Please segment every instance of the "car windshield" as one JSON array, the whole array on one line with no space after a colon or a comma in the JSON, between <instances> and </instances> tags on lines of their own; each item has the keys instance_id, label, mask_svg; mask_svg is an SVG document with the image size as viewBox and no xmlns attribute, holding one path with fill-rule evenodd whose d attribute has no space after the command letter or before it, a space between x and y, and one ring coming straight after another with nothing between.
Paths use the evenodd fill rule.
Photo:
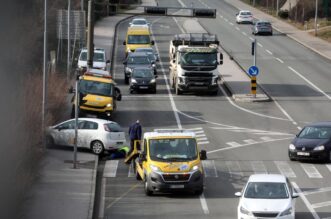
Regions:
<instances>
[{"instance_id":1,"label":"car windshield","mask_svg":"<svg viewBox=\"0 0 331 219\"><path fill-rule=\"evenodd\" d=\"M195 139L191 138L182 138L180 139L152 139L148 142L150 143L149 148L150 157L152 160L165 161L188 161L197 159L197 147Z\"/></svg>"},{"instance_id":2,"label":"car windshield","mask_svg":"<svg viewBox=\"0 0 331 219\"><path fill-rule=\"evenodd\" d=\"M137 78L147 78L147 77L149 78L154 76L153 72L149 69L134 69L133 74L132 72L132 77Z\"/></svg>"},{"instance_id":3,"label":"car windshield","mask_svg":"<svg viewBox=\"0 0 331 219\"><path fill-rule=\"evenodd\" d=\"M187 53L182 53L180 60L182 65L185 66L185 65L188 66L213 66L217 65L217 53L193 53L189 52Z\"/></svg>"},{"instance_id":4,"label":"car windshield","mask_svg":"<svg viewBox=\"0 0 331 219\"><path fill-rule=\"evenodd\" d=\"M129 34L127 43L130 44L149 44L150 42L150 36L148 35L130 35Z\"/></svg>"},{"instance_id":5,"label":"car windshield","mask_svg":"<svg viewBox=\"0 0 331 219\"><path fill-rule=\"evenodd\" d=\"M240 15L252 15L251 12L241 12Z\"/></svg>"},{"instance_id":6,"label":"car windshield","mask_svg":"<svg viewBox=\"0 0 331 219\"><path fill-rule=\"evenodd\" d=\"M258 25L256 26L270 26L272 25L268 22L260 22L256 24Z\"/></svg>"},{"instance_id":7,"label":"car windshield","mask_svg":"<svg viewBox=\"0 0 331 219\"><path fill-rule=\"evenodd\" d=\"M145 25L148 23L144 20L134 20L133 19L132 24L137 25Z\"/></svg>"},{"instance_id":8,"label":"car windshield","mask_svg":"<svg viewBox=\"0 0 331 219\"><path fill-rule=\"evenodd\" d=\"M305 127L300 133L298 137L298 138L311 139L327 139L331 138L331 127Z\"/></svg>"},{"instance_id":9,"label":"car windshield","mask_svg":"<svg viewBox=\"0 0 331 219\"><path fill-rule=\"evenodd\" d=\"M105 60L105 58L103 53L94 53L93 61L100 62L104 62ZM82 52L80 56L80 60L83 61L87 61L87 52Z\"/></svg>"},{"instance_id":10,"label":"car windshield","mask_svg":"<svg viewBox=\"0 0 331 219\"><path fill-rule=\"evenodd\" d=\"M103 96L112 96L112 86L114 86L110 83L107 83L95 81L85 80L81 80L79 84L79 89L80 93L85 94L91 94Z\"/></svg>"},{"instance_id":11,"label":"car windshield","mask_svg":"<svg viewBox=\"0 0 331 219\"><path fill-rule=\"evenodd\" d=\"M140 56L138 57L129 57L127 61L127 64L139 64L137 65L142 64L143 66L143 64L147 65L145 64L149 64L151 63L148 57L146 56Z\"/></svg>"},{"instance_id":12,"label":"car windshield","mask_svg":"<svg viewBox=\"0 0 331 219\"><path fill-rule=\"evenodd\" d=\"M249 182L245 191L244 197L246 198L259 199L288 199L289 197L288 191L286 185L286 183L263 182Z\"/></svg>"}]
</instances>

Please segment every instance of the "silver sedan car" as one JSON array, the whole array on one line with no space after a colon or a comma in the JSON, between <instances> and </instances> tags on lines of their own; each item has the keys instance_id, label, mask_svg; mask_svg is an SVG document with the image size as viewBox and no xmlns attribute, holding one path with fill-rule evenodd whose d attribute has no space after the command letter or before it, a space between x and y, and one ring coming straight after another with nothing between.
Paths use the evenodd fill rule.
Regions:
<instances>
[{"instance_id":1,"label":"silver sedan car","mask_svg":"<svg viewBox=\"0 0 331 219\"><path fill-rule=\"evenodd\" d=\"M123 146L126 142L125 134L122 129L120 125L115 122L110 121L101 119L93 118L79 118L78 123L78 139L77 143L78 147L86 148L91 149L93 153L98 155L102 154L106 150L112 150L117 149L121 146ZM47 128L47 145L55 145L72 146L74 145L75 129L75 119L71 119L58 124Z\"/></svg>"}]
</instances>

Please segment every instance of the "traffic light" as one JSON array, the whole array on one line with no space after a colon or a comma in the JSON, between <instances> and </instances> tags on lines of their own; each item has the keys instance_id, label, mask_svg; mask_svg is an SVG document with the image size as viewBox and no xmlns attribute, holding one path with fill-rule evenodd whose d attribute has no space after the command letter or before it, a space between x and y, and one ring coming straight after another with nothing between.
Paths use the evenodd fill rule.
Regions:
<instances>
[{"instance_id":1,"label":"traffic light","mask_svg":"<svg viewBox=\"0 0 331 219\"><path fill-rule=\"evenodd\" d=\"M145 14L156 15L167 15L167 8L163 7L159 7L145 6L144 9Z\"/></svg>"},{"instance_id":2,"label":"traffic light","mask_svg":"<svg viewBox=\"0 0 331 219\"><path fill-rule=\"evenodd\" d=\"M193 9L193 17L209 18L216 18L216 9Z\"/></svg>"}]
</instances>

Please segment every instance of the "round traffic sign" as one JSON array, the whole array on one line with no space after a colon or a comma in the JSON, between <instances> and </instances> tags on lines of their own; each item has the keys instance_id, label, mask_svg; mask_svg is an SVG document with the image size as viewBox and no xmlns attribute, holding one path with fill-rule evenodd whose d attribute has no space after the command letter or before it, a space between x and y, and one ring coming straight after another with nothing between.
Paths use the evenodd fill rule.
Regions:
<instances>
[{"instance_id":1,"label":"round traffic sign","mask_svg":"<svg viewBox=\"0 0 331 219\"><path fill-rule=\"evenodd\" d=\"M252 76L257 76L259 74L259 70L257 66L251 66L248 71L249 75Z\"/></svg>"}]
</instances>

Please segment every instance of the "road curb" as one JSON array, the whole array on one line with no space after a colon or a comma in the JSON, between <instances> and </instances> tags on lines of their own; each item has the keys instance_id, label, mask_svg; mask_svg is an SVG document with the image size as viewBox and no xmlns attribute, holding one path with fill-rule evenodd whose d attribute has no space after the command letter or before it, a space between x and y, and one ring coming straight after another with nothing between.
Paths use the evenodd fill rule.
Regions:
<instances>
[{"instance_id":1,"label":"road curb","mask_svg":"<svg viewBox=\"0 0 331 219\"><path fill-rule=\"evenodd\" d=\"M95 155L95 163L92 177L91 192L90 203L88 213L88 219L92 219L93 215L94 205L95 200L96 184L96 178L98 165L99 159L99 157Z\"/></svg>"}]
</instances>

